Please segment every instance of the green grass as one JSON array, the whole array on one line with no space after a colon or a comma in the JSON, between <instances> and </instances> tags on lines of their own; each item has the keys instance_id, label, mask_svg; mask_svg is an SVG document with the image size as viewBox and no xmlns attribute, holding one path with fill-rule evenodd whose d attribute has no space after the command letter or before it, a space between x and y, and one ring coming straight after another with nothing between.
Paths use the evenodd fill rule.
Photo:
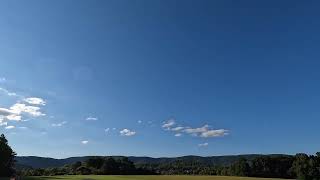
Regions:
<instances>
[{"instance_id":1,"label":"green grass","mask_svg":"<svg viewBox=\"0 0 320 180\"><path fill-rule=\"evenodd\" d=\"M221 176L103 176L91 175L85 176L81 175L83 176L64 176L36 177L31 177L23 178L23 180L271 180L273 179L263 178L257 178L241 177Z\"/></svg>"}]
</instances>

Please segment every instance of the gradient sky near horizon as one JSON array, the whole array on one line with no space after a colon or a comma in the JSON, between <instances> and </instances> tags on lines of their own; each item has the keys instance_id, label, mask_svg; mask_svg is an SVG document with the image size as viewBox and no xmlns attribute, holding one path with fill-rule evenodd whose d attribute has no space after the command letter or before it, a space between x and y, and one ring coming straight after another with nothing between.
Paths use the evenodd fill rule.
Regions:
<instances>
[{"instance_id":1,"label":"gradient sky near horizon","mask_svg":"<svg viewBox=\"0 0 320 180\"><path fill-rule=\"evenodd\" d=\"M205 156L231 154L266 153L285 153L294 154L298 152L314 153L320 150L319 138L320 116L320 20L320 1L270 0L260 1L252 0L234 1L158 0L86 1L82 0L58 1L21 1L9 0L0 2L0 132L5 134L14 150L20 155L33 155L59 158L86 155L127 155L161 157L167 157L187 155L200 155Z\"/></svg>"}]
</instances>

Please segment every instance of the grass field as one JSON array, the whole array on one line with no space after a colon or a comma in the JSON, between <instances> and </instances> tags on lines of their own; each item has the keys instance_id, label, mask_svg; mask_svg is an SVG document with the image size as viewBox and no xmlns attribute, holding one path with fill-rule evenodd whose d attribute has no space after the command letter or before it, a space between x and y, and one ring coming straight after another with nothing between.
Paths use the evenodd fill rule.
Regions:
<instances>
[{"instance_id":1,"label":"grass field","mask_svg":"<svg viewBox=\"0 0 320 180\"><path fill-rule=\"evenodd\" d=\"M273 179L261 178L255 178L241 177L221 176L95 176L89 175L87 176L61 176L41 177L30 177L22 179L24 180L271 180Z\"/></svg>"}]
</instances>

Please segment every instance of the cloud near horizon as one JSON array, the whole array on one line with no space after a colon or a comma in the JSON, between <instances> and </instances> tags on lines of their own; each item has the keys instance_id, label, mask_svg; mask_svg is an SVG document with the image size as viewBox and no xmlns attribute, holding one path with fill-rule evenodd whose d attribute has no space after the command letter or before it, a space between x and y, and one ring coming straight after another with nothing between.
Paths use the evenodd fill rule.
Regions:
<instances>
[{"instance_id":1,"label":"cloud near horizon","mask_svg":"<svg viewBox=\"0 0 320 180\"><path fill-rule=\"evenodd\" d=\"M174 127L176 123L175 120L171 119L169 120L164 122L162 126L163 129L166 130L173 131L177 134L175 134L176 137L180 137L183 133L186 134L197 137L207 138L220 137L225 136L229 134L229 130L223 129L211 129L209 125L205 125L201 127L195 128L180 126L178 126Z\"/></svg>"}]
</instances>

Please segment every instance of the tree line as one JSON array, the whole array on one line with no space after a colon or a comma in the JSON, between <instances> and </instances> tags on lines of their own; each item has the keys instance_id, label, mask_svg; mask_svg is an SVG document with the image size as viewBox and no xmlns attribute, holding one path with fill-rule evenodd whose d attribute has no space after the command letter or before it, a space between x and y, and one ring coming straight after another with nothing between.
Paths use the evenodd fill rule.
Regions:
<instances>
[{"instance_id":1,"label":"tree line","mask_svg":"<svg viewBox=\"0 0 320 180\"><path fill-rule=\"evenodd\" d=\"M14 169L15 165L14 159L16 154L8 144L8 142L3 133L0 137L0 177L8 177L16 174L24 176L42 176L65 175L87 175L91 174L102 175L149 175L153 174L172 175L212 175L235 176L274 178L282 178L306 180L320 180L320 151L314 155L309 155L301 153L294 155L296 156L284 155L263 155L250 159L241 158L230 165L222 166L217 166L207 162L201 162L193 159L189 160L177 160L170 162L135 164L125 157L120 158L104 157L93 157L81 162L65 165L62 167L32 169L34 168L27 168L17 171Z\"/></svg>"},{"instance_id":2,"label":"tree line","mask_svg":"<svg viewBox=\"0 0 320 180\"><path fill-rule=\"evenodd\" d=\"M30 168L21 170L19 174L23 176L43 176L66 175L150 175L155 174L154 172L146 169L141 168L137 168L132 161L131 161L126 157L119 158L117 159L109 157L104 158L102 157L93 157L81 162L79 161L72 164L66 165L62 167L47 168L29 169Z\"/></svg>"},{"instance_id":3,"label":"tree line","mask_svg":"<svg viewBox=\"0 0 320 180\"><path fill-rule=\"evenodd\" d=\"M309 155L301 153L294 155L296 156L282 155L262 155L249 160L250 159L241 158L235 162L227 166L215 166L208 163L202 163L195 161L185 161L179 160L169 163L149 164L139 165L143 167L143 168L152 170L159 174L174 175L210 175L233 176L255 177L272 178L300 179L303 180L320 180L320 151L314 155Z\"/></svg>"}]
</instances>

